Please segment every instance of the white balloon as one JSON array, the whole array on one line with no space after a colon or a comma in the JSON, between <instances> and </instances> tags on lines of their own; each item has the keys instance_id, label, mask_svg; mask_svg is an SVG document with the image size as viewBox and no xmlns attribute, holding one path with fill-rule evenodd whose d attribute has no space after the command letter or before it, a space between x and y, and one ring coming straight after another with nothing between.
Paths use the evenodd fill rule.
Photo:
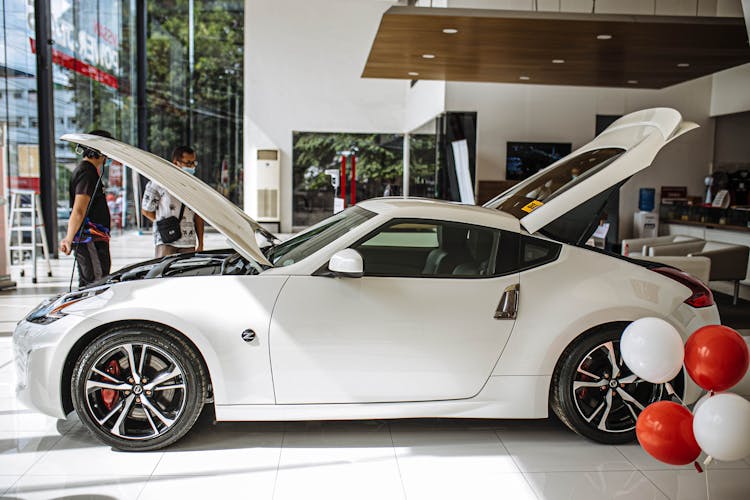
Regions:
<instances>
[{"instance_id":1,"label":"white balloon","mask_svg":"<svg viewBox=\"0 0 750 500\"><path fill-rule=\"evenodd\" d=\"M635 375L649 382L657 384L668 382L677 376L683 366L684 352L684 343L679 333L670 323L658 318L649 317L636 320L626 327L621 337L620 348L624 362Z\"/></svg>"},{"instance_id":2,"label":"white balloon","mask_svg":"<svg viewBox=\"0 0 750 500\"><path fill-rule=\"evenodd\" d=\"M703 402L695 413L693 424L693 431L697 442L706 454L721 461L733 461L740 460L750 455L750 402L733 393L722 393L713 396Z\"/></svg>"}]
</instances>

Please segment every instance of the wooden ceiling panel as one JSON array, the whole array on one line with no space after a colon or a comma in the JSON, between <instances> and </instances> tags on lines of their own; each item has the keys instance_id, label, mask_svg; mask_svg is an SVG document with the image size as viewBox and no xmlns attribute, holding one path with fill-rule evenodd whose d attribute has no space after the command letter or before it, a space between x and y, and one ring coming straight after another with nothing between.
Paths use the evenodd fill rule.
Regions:
<instances>
[{"instance_id":1,"label":"wooden ceiling panel","mask_svg":"<svg viewBox=\"0 0 750 500\"><path fill-rule=\"evenodd\" d=\"M406 7L392 7L383 16L362 76L368 78L420 79L456 81L524 83L616 87L661 88L750 62L750 50L743 18L598 15ZM442 33L446 27L458 30L455 34ZM610 35L610 40L596 39L600 35ZM424 59L422 54L433 54L433 59ZM555 64L552 59L563 59L565 63Z\"/></svg>"}]
</instances>

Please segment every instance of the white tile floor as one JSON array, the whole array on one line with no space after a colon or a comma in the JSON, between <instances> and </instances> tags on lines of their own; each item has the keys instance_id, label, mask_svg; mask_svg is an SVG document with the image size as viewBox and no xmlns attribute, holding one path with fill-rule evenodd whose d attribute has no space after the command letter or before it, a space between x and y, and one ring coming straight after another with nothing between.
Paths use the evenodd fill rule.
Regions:
<instances>
[{"instance_id":1,"label":"white tile floor","mask_svg":"<svg viewBox=\"0 0 750 500\"><path fill-rule=\"evenodd\" d=\"M638 445L603 446L581 439L556 421L448 420L273 423L213 423L206 414L182 441L163 451L147 453L122 453L101 445L75 421L57 421L23 407L13 396L14 372L10 343L13 325L47 293L68 285L70 258L54 263L53 278L41 277L36 288L14 268L19 290L0 294L0 496L7 498L92 498L97 499L166 498L349 499L546 499L707 499L706 478L712 500L750 499L750 461L711 464L708 474L699 474L691 467L674 467L662 464L648 456ZM114 269L151 256L151 238L132 233L113 240ZM223 240L217 235L209 235L207 247L223 247Z\"/></svg>"}]
</instances>

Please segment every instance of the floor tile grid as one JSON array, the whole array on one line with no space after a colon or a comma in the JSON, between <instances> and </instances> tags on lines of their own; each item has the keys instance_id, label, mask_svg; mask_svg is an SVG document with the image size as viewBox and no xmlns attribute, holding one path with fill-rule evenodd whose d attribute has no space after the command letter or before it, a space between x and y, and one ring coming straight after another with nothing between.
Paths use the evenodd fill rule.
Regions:
<instances>
[{"instance_id":1,"label":"floor tile grid","mask_svg":"<svg viewBox=\"0 0 750 500\"><path fill-rule=\"evenodd\" d=\"M668 494L653 481L651 477L638 467L638 466L634 461L629 459L625 453L617 446L613 446L625 459L632 464L635 469L658 491L662 493L666 498L672 498Z\"/></svg>"},{"instance_id":2,"label":"floor tile grid","mask_svg":"<svg viewBox=\"0 0 750 500\"><path fill-rule=\"evenodd\" d=\"M14 487L28 471L32 468L58 443L62 440L65 433L69 432L72 428L68 428L61 434L47 450L39 454L39 456L25 468L21 474L14 475L15 479L10 482L0 481L0 496L4 495ZM0 378L5 378L5 372L11 372L14 370L12 354L12 350L9 350L9 359L4 358L6 356L0 357ZM0 347L5 347L10 344L10 337L0 342ZM9 373L8 377L14 380L14 373ZM16 395L12 393L8 396L14 397ZM0 396L5 396L5 394L0 394Z\"/></svg>"},{"instance_id":3,"label":"floor tile grid","mask_svg":"<svg viewBox=\"0 0 750 500\"><path fill-rule=\"evenodd\" d=\"M510 453L509 448L505 443L502 438L500 431L496 430L495 434L502 445L508 452L509 457L520 471L530 488L539 499L541 500L545 497L540 496L531 479L531 474L539 474L540 471L529 472L516 458L513 453ZM660 488L642 471L618 449L618 453L632 466L632 471L627 472L637 473L640 478L647 481L651 485L666 498L671 498ZM604 472L593 468L589 471L577 469L569 471L556 470L550 472L554 474L579 474L587 472ZM617 473L615 469L608 472Z\"/></svg>"},{"instance_id":4,"label":"floor tile grid","mask_svg":"<svg viewBox=\"0 0 750 500\"><path fill-rule=\"evenodd\" d=\"M515 466L521 473L529 488L535 495L538 499L542 500L537 493L532 483L529 479L526 472L524 470L521 465L510 451L503 441L503 440L498 430L493 431L501 445L506 451L511 460Z\"/></svg>"},{"instance_id":5,"label":"floor tile grid","mask_svg":"<svg viewBox=\"0 0 750 500\"><path fill-rule=\"evenodd\" d=\"M39 457L35 460L25 469L23 473L19 475L13 483L7 485L5 489L0 491L0 498L8 492L12 490L19 481L23 478L26 473L30 470L47 454L63 439L65 433L70 432L70 428L62 434L59 437L51 447L46 451L41 453Z\"/></svg>"},{"instance_id":6,"label":"floor tile grid","mask_svg":"<svg viewBox=\"0 0 750 500\"><path fill-rule=\"evenodd\" d=\"M286 425L284 425L282 431L282 437L281 442L279 446L279 450L276 469L274 478L274 482L272 492L272 500L276 495L276 489L278 481L279 472L281 464L283 450L286 437Z\"/></svg>"},{"instance_id":7,"label":"floor tile grid","mask_svg":"<svg viewBox=\"0 0 750 500\"><path fill-rule=\"evenodd\" d=\"M390 435L389 436L391 441L392 449L398 472L403 494L404 499L408 500L406 489L403 478L403 475L399 461L393 436L392 428L390 422L386 424Z\"/></svg>"},{"instance_id":8,"label":"floor tile grid","mask_svg":"<svg viewBox=\"0 0 750 500\"><path fill-rule=\"evenodd\" d=\"M162 460L163 460L165 455L162 453L155 465L151 473L146 481L144 481L143 485L139 492L137 498L136 496L136 500L139 500L143 494L147 486L151 481L154 476L154 474Z\"/></svg>"}]
</instances>

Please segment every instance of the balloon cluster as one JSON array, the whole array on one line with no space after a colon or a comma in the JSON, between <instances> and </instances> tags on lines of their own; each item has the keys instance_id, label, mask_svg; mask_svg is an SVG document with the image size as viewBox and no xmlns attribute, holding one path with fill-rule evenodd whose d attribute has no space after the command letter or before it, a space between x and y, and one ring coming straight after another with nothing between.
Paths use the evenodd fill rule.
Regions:
<instances>
[{"instance_id":1,"label":"balloon cluster","mask_svg":"<svg viewBox=\"0 0 750 500\"><path fill-rule=\"evenodd\" d=\"M736 331L722 325L711 325L700 328L691 335L683 347L682 340L676 329L666 321L656 318L642 318L630 324L622 334L620 348L624 362L637 377L654 384L665 384L669 393L675 396L669 382L677 376L684 365L688 374L697 384L708 392L694 406L692 413L682 402L660 401L651 404L639 414L636 424L636 435L642 447L657 460L673 465L684 465L694 462L703 450L709 457L724 461L734 461L750 456L750 402L736 394L723 392L737 384L744 377L750 363L748 345Z\"/></svg>"}]
</instances>

